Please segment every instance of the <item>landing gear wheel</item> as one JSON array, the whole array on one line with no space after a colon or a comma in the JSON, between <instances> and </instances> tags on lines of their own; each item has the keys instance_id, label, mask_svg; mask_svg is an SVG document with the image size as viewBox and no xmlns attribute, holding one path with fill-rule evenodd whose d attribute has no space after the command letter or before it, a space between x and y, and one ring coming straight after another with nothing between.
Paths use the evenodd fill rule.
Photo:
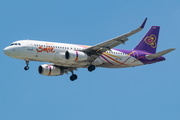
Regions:
<instances>
[{"instance_id":1,"label":"landing gear wheel","mask_svg":"<svg viewBox=\"0 0 180 120\"><path fill-rule=\"evenodd\" d=\"M23 68L25 69L23 70L28 70L29 68L29 66L27 66Z\"/></svg>"},{"instance_id":2,"label":"landing gear wheel","mask_svg":"<svg viewBox=\"0 0 180 120\"><path fill-rule=\"evenodd\" d=\"M95 70L95 66L93 65L91 65L88 67L88 71L91 72L94 70Z\"/></svg>"},{"instance_id":3,"label":"landing gear wheel","mask_svg":"<svg viewBox=\"0 0 180 120\"><path fill-rule=\"evenodd\" d=\"M28 70L29 68L28 64L29 66L29 60L27 59L25 59L26 65L24 68L24 70Z\"/></svg>"},{"instance_id":4,"label":"landing gear wheel","mask_svg":"<svg viewBox=\"0 0 180 120\"><path fill-rule=\"evenodd\" d=\"M77 75L76 74L72 74L70 77L70 80L73 81L77 79Z\"/></svg>"}]
</instances>

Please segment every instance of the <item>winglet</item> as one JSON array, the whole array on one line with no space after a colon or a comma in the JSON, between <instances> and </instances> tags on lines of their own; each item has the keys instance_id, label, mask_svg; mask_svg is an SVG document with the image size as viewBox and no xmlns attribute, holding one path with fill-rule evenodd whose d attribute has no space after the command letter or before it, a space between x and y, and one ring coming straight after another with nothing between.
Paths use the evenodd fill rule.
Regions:
<instances>
[{"instance_id":1,"label":"winglet","mask_svg":"<svg viewBox=\"0 0 180 120\"><path fill-rule=\"evenodd\" d=\"M145 19L141 25L140 28L144 28L145 24L147 20L147 18L145 18Z\"/></svg>"}]
</instances>

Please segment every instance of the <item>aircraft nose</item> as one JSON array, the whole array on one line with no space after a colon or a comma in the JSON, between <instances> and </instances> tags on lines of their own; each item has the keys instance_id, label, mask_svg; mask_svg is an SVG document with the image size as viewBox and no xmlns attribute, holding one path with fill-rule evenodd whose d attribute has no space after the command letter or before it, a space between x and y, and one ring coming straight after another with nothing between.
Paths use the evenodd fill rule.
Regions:
<instances>
[{"instance_id":1,"label":"aircraft nose","mask_svg":"<svg viewBox=\"0 0 180 120\"><path fill-rule=\"evenodd\" d=\"M5 55L9 56L10 54L10 52L8 48L5 48L3 51Z\"/></svg>"}]
</instances>

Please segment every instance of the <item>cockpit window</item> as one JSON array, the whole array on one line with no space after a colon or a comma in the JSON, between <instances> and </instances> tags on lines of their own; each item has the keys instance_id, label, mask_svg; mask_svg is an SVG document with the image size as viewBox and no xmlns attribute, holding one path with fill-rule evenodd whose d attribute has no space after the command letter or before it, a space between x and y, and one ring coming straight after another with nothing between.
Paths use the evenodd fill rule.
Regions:
<instances>
[{"instance_id":1,"label":"cockpit window","mask_svg":"<svg viewBox=\"0 0 180 120\"><path fill-rule=\"evenodd\" d=\"M13 43L9 46L18 45L22 45L19 43Z\"/></svg>"}]
</instances>

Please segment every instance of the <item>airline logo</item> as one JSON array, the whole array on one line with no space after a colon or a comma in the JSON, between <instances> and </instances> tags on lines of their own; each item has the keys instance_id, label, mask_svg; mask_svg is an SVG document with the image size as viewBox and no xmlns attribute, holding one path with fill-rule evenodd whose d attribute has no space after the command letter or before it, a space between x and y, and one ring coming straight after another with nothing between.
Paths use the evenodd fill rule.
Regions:
<instances>
[{"instance_id":1,"label":"airline logo","mask_svg":"<svg viewBox=\"0 0 180 120\"><path fill-rule=\"evenodd\" d=\"M153 48L156 48L157 44L156 43L156 36L154 34L150 34L152 35L146 37L144 40L145 42Z\"/></svg>"},{"instance_id":2,"label":"airline logo","mask_svg":"<svg viewBox=\"0 0 180 120\"><path fill-rule=\"evenodd\" d=\"M45 47L40 46L39 48L36 48L37 52L41 52L54 53L56 51L53 51L53 47L49 46Z\"/></svg>"}]
</instances>

